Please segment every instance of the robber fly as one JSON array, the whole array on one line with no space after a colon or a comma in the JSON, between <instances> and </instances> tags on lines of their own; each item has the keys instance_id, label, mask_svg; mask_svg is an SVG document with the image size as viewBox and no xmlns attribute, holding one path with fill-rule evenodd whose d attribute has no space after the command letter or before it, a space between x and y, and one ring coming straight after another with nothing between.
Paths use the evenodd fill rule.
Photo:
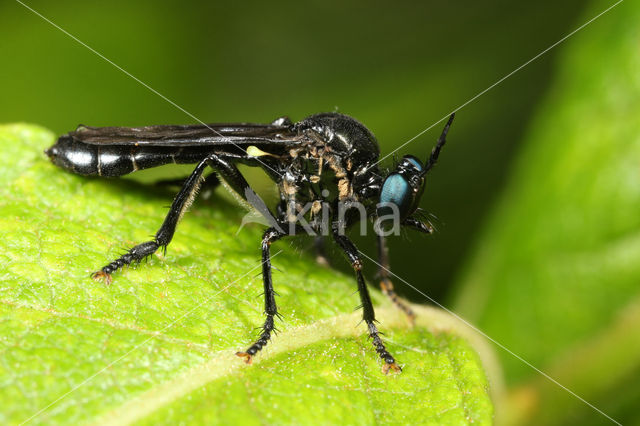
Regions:
<instances>
[{"instance_id":1,"label":"robber fly","mask_svg":"<svg viewBox=\"0 0 640 426\"><path fill-rule=\"evenodd\" d=\"M46 153L56 165L77 174L115 177L170 163L197 164L192 173L184 181L162 225L151 241L143 242L93 274L94 278L111 282L111 274L133 262L138 262L170 244L178 222L193 200L208 166L237 195L257 208L266 218L270 225L264 232L262 240L262 270L266 317L260 336L246 351L236 353L248 363L269 341L274 330L274 317L278 315L271 275L270 244L286 236L305 231L297 221L301 212L311 217L309 225L313 231L321 231L320 210L329 218L324 237L331 239L344 251L355 272L365 322L375 350L383 361L383 372L401 371L394 358L387 350L376 327L374 309L362 272L362 263L359 251L343 231L363 219L361 215L345 214L338 216L339 204L357 203L363 206L367 219L374 220L393 212L400 224L428 234L434 231L428 220L422 220L418 206L425 184L425 175L435 165L454 116L450 117L429 157L424 164L416 157L409 155L403 157L392 172L383 174L378 167L379 147L375 137L365 126L353 118L339 113L319 113L294 124L286 116L268 124L237 123L202 125L163 125L131 128L79 126L76 130L62 136ZM239 163L262 168L278 185L280 198L274 212L260 202L237 167ZM377 237L382 291L413 320L414 314L395 294L389 275L389 262L383 233L379 232ZM305 203L311 205L311 209L304 210Z\"/></svg>"}]
</instances>

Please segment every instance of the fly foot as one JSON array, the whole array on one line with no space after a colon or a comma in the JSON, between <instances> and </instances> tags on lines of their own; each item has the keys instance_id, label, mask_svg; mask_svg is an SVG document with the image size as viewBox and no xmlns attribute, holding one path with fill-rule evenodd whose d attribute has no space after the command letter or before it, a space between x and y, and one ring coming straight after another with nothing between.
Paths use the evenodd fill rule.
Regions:
<instances>
[{"instance_id":1,"label":"fly foot","mask_svg":"<svg viewBox=\"0 0 640 426\"><path fill-rule=\"evenodd\" d=\"M91 276L91 278L97 281L98 281L102 280L106 286L109 286L112 282L112 278L111 274L108 273L103 270L101 270L94 272Z\"/></svg>"},{"instance_id":2,"label":"fly foot","mask_svg":"<svg viewBox=\"0 0 640 426\"><path fill-rule=\"evenodd\" d=\"M402 367L398 366L396 362L389 363L385 363L382 368L382 371L386 376L389 372L389 370L393 370L393 371L398 373L402 372Z\"/></svg>"},{"instance_id":3,"label":"fly foot","mask_svg":"<svg viewBox=\"0 0 640 426\"><path fill-rule=\"evenodd\" d=\"M246 352L236 352L236 355L242 358L244 358L244 362L247 364L252 364L252 360L253 356L250 354Z\"/></svg>"}]
</instances>

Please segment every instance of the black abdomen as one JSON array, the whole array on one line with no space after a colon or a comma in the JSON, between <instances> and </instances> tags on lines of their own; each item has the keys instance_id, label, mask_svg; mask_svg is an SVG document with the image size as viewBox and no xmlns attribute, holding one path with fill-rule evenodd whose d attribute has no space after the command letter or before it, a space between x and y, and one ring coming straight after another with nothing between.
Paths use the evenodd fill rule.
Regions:
<instances>
[{"instance_id":1,"label":"black abdomen","mask_svg":"<svg viewBox=\"0 0 640 426\"><path fill-rule=\"evenodd\" d=\"M132 146L89 144L73 139L70 135L61 136L53 147L46 151L54 163L59 166L80 175L95 175L107 177L115 177L125 175L135 171L172 163L185 164L200 162L206 155L204 147L190 146L179 148L174 147L140 146Z\"/></svg>"}]
</instances>

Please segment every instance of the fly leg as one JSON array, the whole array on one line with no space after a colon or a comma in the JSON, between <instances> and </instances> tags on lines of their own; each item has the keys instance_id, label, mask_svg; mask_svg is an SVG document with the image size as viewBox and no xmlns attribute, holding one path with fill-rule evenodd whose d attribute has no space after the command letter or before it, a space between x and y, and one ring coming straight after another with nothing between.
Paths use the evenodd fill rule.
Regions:
<instances>
[{"instance_id":1,"label":"fly leg","mask_svg":"<svg viewBox=\"0 0 640 426\"><path fill-rule=\"evenodd\" d=\"M250 346L245 352L238 352L237 355L245 358L245 363L251 363L253 356L265 346L271 338L271 333L275 331L274 317L278 316L275 294L272 283L270 253L270 245L287 234L280 228L273 214L266 206L264 202L251 188L243 176L231 160L217 155L211 155L207 160L209 164L229 186L235 192L262 214L268 221L274 225L265 231L262 241L262 270L264 289L266 319L262 327L262 331L257 341Z\"/></svg>"},{"instance_id":2,"label":"fly leg","mask_svg":"<svg viewBox=\"0 0 640 426\"><path fill-rule=\"evenodd\" d=\"M394 305L405 313L412 326L415 324L415 314L411 308L403 301L395 293L393 284L389 277L390 273L389 266L388 250L386 244L385 236L378 235L378 257L380 285L382 291L391 301Z\"/></svg>"},{"instance_id":3,"label":"fly leg","mask_svg":"<svg viewBox=\"0 0 640 426\"><path fill-rule=\"evenodd\" d=\"M111 281L111 274L121 268L134 262L138 262L157 251L161 247L166 247L170 242L174 234L177 224L193 200L201 183L204 170L209 166L240 196L246 200L249 194L255 194L256 200L249 200L254 204L262 200L253 192L236 166L229 160L215 154L210 154L207 158L200 162L192 173L185 181L180 191L175 198L163 223L153 240L135 246L124 255L112 262L93 274L92 277L97 279L104 278L108 285ZM259 210L266 216L271 214L265 206L265 211Z\"/></svg>"},{"instance_id":4,"label":"fly leg","mask_svg":"<svg viewBox=\"0 0 640 426\"><path fill-rule=\"evenodd\" d=\"M253 356L257 354L268 343L271 338L271 333L275 330L274 321L274 317L278 315L275 299L275 293L273 289L271 272L270 249L271 244L287 234L275 227L271 227L266 230L263 236L262 243L262 271L264 288L265 306L265 312L266 318L262 327L262 331L258 339L244 352L237 352L236 355L245 358L246 364L251 364Z\"/></svg>"},{"instance_id":5,"label":"fly leg","mask_svg":"<svg viewBox=\"0 0 640 426\"><path fill-rule=\"evenodd\" d=\"M393 356L387 350L380 336L375 323L375 313L367 287L362 274L362 263L356 247L346 236L339 234L335 228L333 234L334 239L346 254L354 269L356 274L358 289L361 301L361 306L363 310L363 319L366 323L368 327L369 336L376 351L380 357L385 363L381 370L386 375L390 369L398 372L402 370L397 364Z\"/></svg>"},{"instance_id":6,"label":"fly leg","mask_svg":"<svg viewBox=\"0 0 640 426\"><path fill-rule=\"evenodd\" d=\"M139 262L146 257L151 255L161 247L165 249L170 242L174 234L177 224L194 199L202 179L202 175L208 164L206 159L199 163L191 174L184 182L183 186L176 196L162 225L155 235L153 240L145 242L135 246L122 256L102 268L98 271L92 274L92 278L97 279L103 279L107 285L112 282L111 274L116 271L134 262Z\"/></svg>"}]
</instances>

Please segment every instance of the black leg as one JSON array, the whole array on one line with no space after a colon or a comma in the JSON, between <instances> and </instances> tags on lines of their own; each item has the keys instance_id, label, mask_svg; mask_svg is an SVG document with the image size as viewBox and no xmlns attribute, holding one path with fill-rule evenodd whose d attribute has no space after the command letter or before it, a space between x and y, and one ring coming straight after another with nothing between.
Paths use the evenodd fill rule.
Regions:
<instances>
[{"instance_id":1,"label":"black leg","mask_svg":"<svg viewBox=\"0 0 640 426\"><path fill-rule=\"evenodd\" d=\"M134 262L138 262L151 255L161 247L165 248L170 242L174 234L177 224L194 199L202 179L202 175L208 164L240 197L246 200L248 193L254 193L235 165L222 157L213 154L198 164L193 172L185 181L182 188L175 198L163 223L153 240L135 246L124 255L104 267L91 276L96 279L104 278L107 284L111 284L111 274L121 268Z\"/></svg>"},{"instance_id":2,"label":"black leg","mask_svg":"<svg viewBox=\"0 0 640 426\"><path fill-rule=\"evenodd\" d=\"M266 318L262 328L262 331L257 341L250 346L245 352L237 352L236 355L245 358L245 362L250 364L254 355L260 351L265 346L271 338L271 333L275 330L274 323L274 317L278 315L275 299L275 294L272 283L270 255L270 245L285 235L287 235L273 227L267 229L263 235L262 244L262 271L264 288L265 306L265 311Z\"/></svg>"},{"instance_id":3,"label":"black leg","mask_svg":"<svg viewBox=\"0 0 640 426\"><path fill-rule=\"evenodd\" d=\"M170 242L173 236L178 222L193 200L196 194L202 178L202 174L207 166L207 161L205 160L200 162L192 173L185 181L181 189L175 198L162 225L156 234L153 240L145 242L135 246L122 256L102 268L91 276L95 279L104 278L106 285L111 283L111 274L121 268L134 262L139 262L146 257L151 255L161 247L165 248Z\"/></svg>"},{"instance_id":4,"label":"black leg","mask_svg":"<svg viewBox=\"0 0 640 426\"><path fill-rule=\"evenodd\" d=\"M406 314L411 324L414 325L415 321L415 314L409 306L398 297L394 290L394 286L389 276L389 264L388 251L386 245L386 241L384 236L378 235L378 256L379 270L380 286L383 293L391 300L394 305Z\"/></svg>"},{"instance_id":5,"label":"black leg","mask_svg":"<svg viewBox=\"0 0 640 426\"><path fill-rule=\"evenodd\" d=\"M349 259L355 271L357 280L359 294L363 311L363 319L367 324L369 332L369 336L376 351L385 364L382 368L383 373L387 374L390 369L397 371L401 371L394 358L387 350L380 336L375 324L375 313L367 287L362 274L362 263L355 245L344 235L339 235L337 229L333 229L333 235L334 239L343 250Z\"/></svg>"},{"instance_id":6,"label":"black leg","mask_svg":"<svg viewBox=\"0 0 640 426\"><path fill-rule=\"evenodd\" d=\"M278 227L279 224L272 212L249 185L244 177L237 168L233 162L235 160L215 155L211 155L207 160L209 164L218 174L231 190L244 200L265 217L271 226Z\"/></svg>"}]
</instances>

